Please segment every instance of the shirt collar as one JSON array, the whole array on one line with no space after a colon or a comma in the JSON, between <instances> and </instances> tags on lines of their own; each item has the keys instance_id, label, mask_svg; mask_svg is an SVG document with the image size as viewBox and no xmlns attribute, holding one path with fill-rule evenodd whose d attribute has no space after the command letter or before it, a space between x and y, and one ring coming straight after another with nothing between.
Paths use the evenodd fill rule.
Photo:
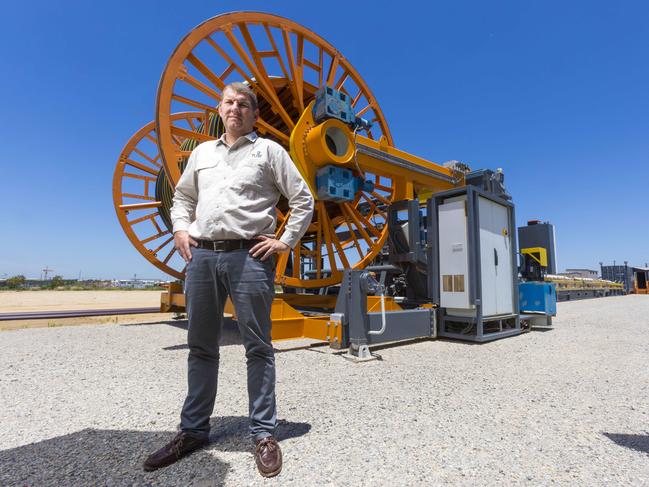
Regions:
<instances>
[{"instance_id":1,"label":"shirt collar","mask_svg":"<svg viewBox=\"0 0 649 487\"><path fill-rule=\"evenodd\" d=\"M253 131L243 136L243 137L252 143L254 143L258 137L258 136L255 131ZM225 132L222 136L217 139L217 146L220 145L227 145L225 137ZM241 145L237 143L241 140L241 137L230 147L234 147L236 145Z\"/></svg>"}]
</instances>

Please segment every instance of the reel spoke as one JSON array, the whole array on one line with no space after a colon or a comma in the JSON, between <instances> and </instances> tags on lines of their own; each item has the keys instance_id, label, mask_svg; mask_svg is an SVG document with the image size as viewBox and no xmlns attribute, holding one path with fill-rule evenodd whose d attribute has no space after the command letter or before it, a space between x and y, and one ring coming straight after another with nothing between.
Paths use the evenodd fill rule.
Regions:
<instances>
[{"instance_id":1,"label":"reel spoke","mask_svg":"<svg viewBox=\"0 0 649 487\"><path fill-rule=\"evenodd\" d=\"M113 200L118 219L128 238L138 251L150 262L164 272L181 280L184 275L185 263L176 252L173 242L169 212L171 205L172 188L169 183L160 160L154 123L152 121L134 134L124 147L118 160L113 179ZM205 117L202 113L188 112L172 115L174 122L187 127L182 134L177 135L177 150L196 143L199 136L195 131L203 128Z\"/></svg>"}]
</instances>

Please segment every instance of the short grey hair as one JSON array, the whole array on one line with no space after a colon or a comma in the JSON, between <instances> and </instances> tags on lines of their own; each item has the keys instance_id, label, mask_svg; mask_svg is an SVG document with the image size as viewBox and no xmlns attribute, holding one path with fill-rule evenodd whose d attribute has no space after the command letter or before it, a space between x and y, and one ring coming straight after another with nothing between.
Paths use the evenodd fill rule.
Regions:
<instances>
[{"instance_id":1,"label":"short grey hair","mask_svg":"<svg viewBox=\"0 0 649 487\"><path fill-rule=\"evenodd\" d=\"M222 91L223 94L227 88L237 93L247 96L251 104L252 110L258 110L258 105L257 96L247 83L240 82L235 82L227 84Z\"/></svg>"}]
</instances>

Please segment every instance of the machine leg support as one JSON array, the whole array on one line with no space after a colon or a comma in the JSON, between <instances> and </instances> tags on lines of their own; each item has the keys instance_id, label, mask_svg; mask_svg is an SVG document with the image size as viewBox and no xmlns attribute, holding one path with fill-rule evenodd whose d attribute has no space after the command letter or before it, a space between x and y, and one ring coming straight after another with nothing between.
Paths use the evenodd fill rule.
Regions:
<instances>
[{"instance_id":1,"label":"machine leg support","mask_svg":"<svg viewBox=\"0 0 649 487\"><path fill-rule=\"evenodd\" d=\"M367 344L355 345L352 344L349 348L348 353L343 357L355 363L364 362L375 360L380 360L381 357L377 354L371 352Z\"/></svg>"}]
</instances>

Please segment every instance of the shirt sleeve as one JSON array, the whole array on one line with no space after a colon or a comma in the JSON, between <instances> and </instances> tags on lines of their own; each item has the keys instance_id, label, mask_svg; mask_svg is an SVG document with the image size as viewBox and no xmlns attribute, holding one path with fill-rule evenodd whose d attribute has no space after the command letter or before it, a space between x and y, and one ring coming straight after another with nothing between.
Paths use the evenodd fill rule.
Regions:
<instances>
[{"instance_id":1,"label":"shirt sleeve","mask_svg":"<svg viewBox=\"0 0 649 487\"><path fill-rule=\"evenodd\" d=\"M291 212L283 233L279 240L291 248L295 247L308 228L312 218L314 206L314 199L306 183L285 149L278 145L270 145L271 166L278 189L288 200Z\"/></svg>"},{"instance_id":2,"label":"shirt sleeve","mask_svg":"<svg viewBox=\"0 0 649 487\"><path fill-rule=\"evenodd\" d=\"M195 217L195 211L198 199L198 193L195 172L197 153L197 149L194 149L189 158L188 163L179 180L174 193L173 200L173 204L170 210L170 215L173 227L173 233L180 231L188 231L191 223Z\"/></svg>"}]
</instances>

